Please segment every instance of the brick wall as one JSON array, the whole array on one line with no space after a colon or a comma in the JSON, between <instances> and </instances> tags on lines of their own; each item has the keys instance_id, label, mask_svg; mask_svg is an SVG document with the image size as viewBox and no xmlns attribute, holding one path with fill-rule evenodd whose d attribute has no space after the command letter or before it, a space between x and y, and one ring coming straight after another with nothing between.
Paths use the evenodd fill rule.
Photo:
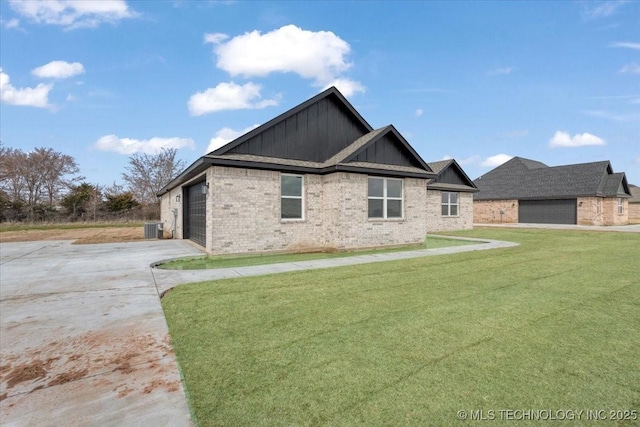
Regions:
<instances>
[{"instance_id":1,"label":"brick wall","mask_svg":"<svg viewBox=\"0 0 640 427\"><path fill-rule=\"evenodd\" d=\"M628 219L629 223L637 224L640 223L640 203L628 203Z\"/></svg>"},{"instance_id":2,"label":"brick wall","mask_svg":"<svg viewBox=\"0 0 640 427\"><path fill-rule=\"evenodd\" d=\"M426 197L426 181L422 179L405 178L403 186L404 196L404 218L396 220L380 220L368 218L368 176L363 174L345 173L335 173L324 176L324 233L326 246L341 249L347 249L388 245L397 245L419 243L424 241L427 228Z\"/></svg>"},{"instance_id":3,"label":"brick wall","mask_svg":"<svg viewBox=\"0 0 640 427\"><path fill-rule=\"evenodd\" d=\"M473 223L518 223L518 200L502 200L480 201L473 201ZM504 214L500 214L501 210Z\"/></svg>"},{"instance_id":4,"label":"brick wall","mask_svg":"<svg viewBox=\"0 0 640 427\"><path fill-rule=\"evenodd\" d=\"M304 220L280 220L280 172L215 166L208 169L206 179L210 183L207 208L207 252L216 254L233 253L310 250L332 248L347 249L417 243L424 241L427 225L426 180L409 178L404 179L404 220L368 220L367 175L340 172L322 176L308 174L304 176ZM178 218L175 238L182 238L183 195L180 202L176 202L176 195L182 193L182 188L176 188L161 198L161 212L166 234L172 229L173 219L172 209L178 208ZM203 179L201 175L190 182Z\"/></svg>"},{"instance_id":5,"label":"brick wall","mask_svg":"<svg viewBox=\"0 0 640 427\"><path fill-rule=\"evenodd\" d=\"M604 204L604 199L600 197L584 197L577 199L577 224L582 225L605 225ZM598 210L598 203L600 204L600 208Z\"/></svg>"},{"instance_id":6,"label":"brick wall","mask_svg":"<svg viewBox=\"0 0 640 427\"><path fill-rule=\"evenodd\" d=\"M459 215L450 217L441 215L441 190L427 190L427 213L428 219L427 232L469 229L473 228L474 205L473 204L473 193L459 192Z\"/></svg>"},{"instance_id":7,"label":"brick wall","mask_svg":"<svg viewBox=\"0 0 640 427\"><path fill-rule=\"evenodd\" d=\"M629 206L627 197L623 199L623 213L621 214L618 213L618 198L603 198L603 211L604 221L603 225L625 225L629 223L629 219L628 215L629 213L628 208Z\"/></svg>"}]
</instances>

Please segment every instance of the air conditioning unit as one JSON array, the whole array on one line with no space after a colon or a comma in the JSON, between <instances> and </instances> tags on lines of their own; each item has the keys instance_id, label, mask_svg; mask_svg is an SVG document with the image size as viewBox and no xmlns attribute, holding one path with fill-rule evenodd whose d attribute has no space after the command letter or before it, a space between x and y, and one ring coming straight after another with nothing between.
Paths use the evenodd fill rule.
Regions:
<instances>
[{"instance_id":1,"label":"air conditioning unit","mask_svg":"<svg viewBox=\"0 0 640 427\"><path fill-rule=\"evenodd\" d=\"M163 237L163 223L159 222L144 223L144 239L159 239Z\"/></svg>"}]
</instances>

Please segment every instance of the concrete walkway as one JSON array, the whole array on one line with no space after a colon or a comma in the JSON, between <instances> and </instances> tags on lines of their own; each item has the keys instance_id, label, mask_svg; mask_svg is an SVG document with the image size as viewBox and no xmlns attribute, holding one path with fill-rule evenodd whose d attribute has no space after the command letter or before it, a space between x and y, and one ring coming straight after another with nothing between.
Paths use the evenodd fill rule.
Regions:
<instances>
[{"instance_id":1,"label":"concrete walkway","mask_svg":"<svg viewBox=\"0 0 640 427\"><path fill-rule=\"evenodd\" d=\"M512 228L523 228L546 229L566 230L585 231L616 232L633 232L640 233L640 224L613 226L601 226L579 225L551 224L514 223L494 223L490 224L479 223L474 224L474 228L483 227Z\"/></svg>"},{"instance_id":2,"label":"concrete walkway","mask_svg":"<svg viewBox=\"0 0 640 427\"><path fill-rule=\"evenodd\" d=\"M224 279L248 276L252 276L337 267L379 262L408 259L422 257L503 248L517 246L517 243L483 239L459 238L459 240L476 241L478 244L460 246L456 246L434 249L426 249L363 255L357 255L335 258L261 265L241 267L204 270L166 270L154 268L153 273L158 289L161 293L180 284Z\"/></svg>"}]
</instances>

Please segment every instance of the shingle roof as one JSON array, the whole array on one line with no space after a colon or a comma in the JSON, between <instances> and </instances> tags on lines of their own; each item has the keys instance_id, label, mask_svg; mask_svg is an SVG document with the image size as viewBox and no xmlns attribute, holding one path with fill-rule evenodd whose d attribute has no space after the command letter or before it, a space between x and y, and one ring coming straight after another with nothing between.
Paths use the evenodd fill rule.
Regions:
<instances>
[{"instance_id":1,"label":"shingle roof","mask_svg":"<svg viewBox=\"0 0 640 427\"><path fill-rule=\"evenodd\" d=\"M640 187L633 185L629 185L629 189L631 194L631 198L629 199L629 203L640 203Z\"/></svg>"},{"instance_id":2,"label":"shingle roof","mask_svg":"<svg viewBox=\"0 0 640 427\"><path fill-rule=\"evenodd\" d=\"M624 173L613 173L609 160L605 161L549 167L539 162L518 157L514 158L477 179L473 181L479 190L474 196L474 200L521 199L550 199L584 197L590 196L611 197L619 196L628 197L628 187Z\"/></svg>"},{"instance_id":3,"label":"shingle roof","mask_svg":"<svg viewBox=\"0 0 640 427\"><path fill-rule=\"evenodd\" d=\"M428 162L428 164L433 171L437 174L450 165L453 161L453 159L450 159L446 160L432 162Z\"/></svg>"}]
</instances>

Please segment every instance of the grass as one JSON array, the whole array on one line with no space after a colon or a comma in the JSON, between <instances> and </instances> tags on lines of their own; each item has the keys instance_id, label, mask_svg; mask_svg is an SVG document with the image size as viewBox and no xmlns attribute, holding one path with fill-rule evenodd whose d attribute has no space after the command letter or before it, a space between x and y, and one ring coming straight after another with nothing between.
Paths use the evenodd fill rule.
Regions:
<instances>
[{"instance_id":1,"label":"grass","mask_svg":"<svg viewBox=\"0 0 640 427\"><path fill-rule=\"evenodd\" d=\"M4 232L38 230L60 230L77 229L100 228L117 228L142 227L144 223L138 222L124 222L126 223L116 222L111 223L109 222L83 222L81 223L0 223L0 233Z\"/></svg>"},{"instance_id":2,"label":"grass","mask_svg":"<svg viewBox=\"0 0 640 427\"><path fill-rule=\"evenodd\" d=\"M288 262L297 262L311 260L334 258L411 250L424 249L432 249L473 244L479 243L474 241L457 240L429 235L423 244L398 247L366 250L335 252L284 253L280 254L227 255L186 257L160 264L156 268L175 270L190 270L224 268L259 265Z\"/></svg>"},{"instance_id":3,"label":"grass","mask_svg":"<svg viewBox=\"0 0 640 427\"><path fill-rule=\"evenodd\" d=\"M480 229L458 235L520 242L519 247L355 266L178 286L162 300L175 352L185 379L190 405L200 426L275 425L391 426L514 425L514 420L500 420L500 410L640 410L640 234L536 230ZM494 421L459 421L457 411L494 411ZM554 422L560 425L600 425L583 416L582 422ZM609 422L605 425L640 425L639 421ZM517 421L517 426L540 425L539 421Z\"/></svg>"}]
</instances>

